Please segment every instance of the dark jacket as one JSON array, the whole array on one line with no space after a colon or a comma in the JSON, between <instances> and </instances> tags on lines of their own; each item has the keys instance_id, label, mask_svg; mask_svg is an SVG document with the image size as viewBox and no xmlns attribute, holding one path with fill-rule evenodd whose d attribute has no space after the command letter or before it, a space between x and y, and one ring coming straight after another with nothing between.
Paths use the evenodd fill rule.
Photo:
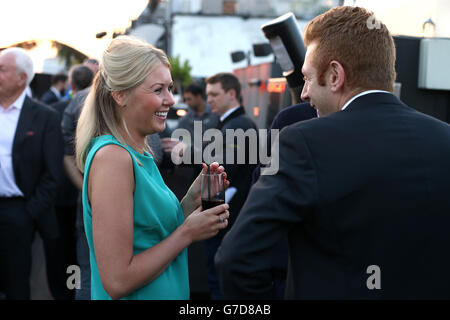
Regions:
<instances>
[{"instance_id":1,"label":"dark jacket","mask_svg":"<svg viewBox=\"0 0 450 320\"><path fill-rule=\"evenodd\" d=\"M23 193L27 202L26 208L36 222L38 229L43 237L54 238L58 236L59 232L54 207L54 202L59 184L60 174L62 170L62 143L59 118L57 113L45 105L26 97L20 114L14 140L12 153L14 174L17 185Z\"/></svg>"},{"instance_id":2,"label":"dark jacket","mask_svg":"<svg viewBox=\"0 0 450 320\"><path fill-rule=\"evenodd\" d=\"M223 122L219 122L218 129L222 130L223 140L223 148L224 152L223 157L223 165L227 174L227 178L230 182L230 186L238 189L229 203L230 209L229 226L223 231L228 231L232 226L238 215L243 205L246 200L251 186L252 174L257 165L257 156L258 148L254 148L250 146L251 141L247 138L243 144L236 137L232 143L228 144L226 140L227 130L232 130L235 132L240 129L244 132L248 130L254 130L256 134L256 138L258 138L256 125L245 113L245 109L241 106L229 115ZM245 152L245 160L243 164L239 163L238 158L239 152ZM227 154L234 151L234 159L233 163L227 162ZM256 152L256 162L251 161L251 152ZM258 140L252 142L258 146Z\"/></svg>"},{"instance_id":3,"label":"dark jacket","mask_svg":"<svg viewBox=\"0 0 450 320\"><path fill-rule=\"evenodd\" d=\"M57 102L60 100L56 95L51 89L50 89L45 92L44 93L41 98L40 101L45 104L49 105Z\"/></svg>"},{"instance_id":4,"label":"dark jacket","mask_svg":"<svg viewBox=\"0 0 450 320\"><path fill-rule=\"evenodd\" d=\"M275 117L268 132L266 144L270 145L271 141L271 130L276 129L280 130L287 126L297 122L311 119L317 117L317 113L315 109L307 102L303 102L292 106L287 107L281 110ZM254 170L252 178L252 184L256 183L260 175L261 169L261 165L258 165L256 169ZM268 156L270 156L270 147L267 148Z\"/></svg>"},{"instance_id":5,"label":"dark jacket","mask_svg":"<svg viewBox=\"0 0 450 320\"><path fill-rule=\"evenodd\" d=\"M78 190L73 184L68 177L66 173L62 167L63 170L60 173L60 186L59 186L55 204L57 206L76 206L77 202L78 194ZM62 119L66 108L67 108L71 101L71 99L65 99L50 105L50 107L58 113L59 117L59 121L58 122L61 128ZM62 129L60 128L61 140L62 138ZM62 148L60 152L65 152Z\"/></svg>"},{"instance_id":6,"label":"dark jacket","mask_svg":"<svg viewBox=\"0 0 450 320\"><path fill-rule=\"evenodd\" d=\"M290 253L286 298L293 299L450 299L450 258L447 253L450 243L448 228L450 224L450 125L409 108L392 95L385 93L372 93L356 99L344 110L319 118L294 124L280 131L279 170L276 175L263 175L254 185L234 227L225 237L216 255L216 262L225 298L272 298L271 250L282 237L288 236ZM379 281L381 288L376 290L371 286Z\"/></svg>"}]
</instances>

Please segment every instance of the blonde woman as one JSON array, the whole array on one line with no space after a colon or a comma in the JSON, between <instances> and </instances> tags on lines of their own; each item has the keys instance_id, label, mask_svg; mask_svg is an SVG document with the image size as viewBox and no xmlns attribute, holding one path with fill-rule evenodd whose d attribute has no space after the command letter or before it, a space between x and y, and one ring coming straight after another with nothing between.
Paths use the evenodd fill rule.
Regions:
<instances>
[{"instance_id":1,"label":"blonde woman","mask_svg":"<svg viewBox=\"0 0 450 320\"><path fill-rule=\"evenodd\" d=\"M173 86L168 59L164 52L140 40L125 36L114 39L104 53L100 68L79 119L76 136L76 155L78 167L84 172L83 197L84 222L90 252L91 268L91 299L189 299L187 248L191 243L211 237L228 225L228 205L221 205L201 212L200 203L200 179L196 179L181 203L163 182L146 142L146 136L164 130L168 110L174 103L171 91ZM223 168L213 162L209 170L226 175ZM208 166L203 164L204 173Z\"/></svg>"}]
</instances>

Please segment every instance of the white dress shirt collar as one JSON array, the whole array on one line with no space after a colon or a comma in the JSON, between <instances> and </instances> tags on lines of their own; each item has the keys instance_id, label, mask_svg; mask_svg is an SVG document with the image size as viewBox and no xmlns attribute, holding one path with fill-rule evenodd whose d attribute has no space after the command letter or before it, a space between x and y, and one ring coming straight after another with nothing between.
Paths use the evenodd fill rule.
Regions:
<instances>
[{"instance_id":1,"label":"white dress shirt collar","mask_svg":"<svg viewBox=\"0 0 450 320\"><path fill-rule=\"evenodd\" d=\"M230 109L226 112L220 117L220 122L222 122L232 113L241 106L239 106L239 105L235 107Z\"/></svg>"},{"instance_id":2,"label":"white dress shirt collar","mask_svg":"<svg viewBox=\"0 0 450 320\"><path fill-rule=\"evenodd\" d=\"M369 94L374 93L389 93L391 92L380 90L366 90L368 91L364 91L354 96L345 103L341 110L343 110L352 102L359 97Z\"/></svg>"},{"instance_id":3,"label":"white dress shirt collar","mask_svg":"<svg viewBox=\"0 0 450 320\"><path fill-rule=\"evenodd\" d=\"M21 94L7 109L8 109L13 107L18 109L21 110L23 106L24 101L26 96L26 90L24 90ZM4 107L0 105L0 107L1 107L3 108Z\"/></svg>"},{"instance_id":4,"label":"white dress shirt collar","mask_svg":"<svg viewBox=\"0 0 450 320\"><path fill-rule=\"evenodd\" d=\"M55 94L58 99L61 99L61 94L55 87L51 87L50 90Z\"/></svg>"}]
</instances>

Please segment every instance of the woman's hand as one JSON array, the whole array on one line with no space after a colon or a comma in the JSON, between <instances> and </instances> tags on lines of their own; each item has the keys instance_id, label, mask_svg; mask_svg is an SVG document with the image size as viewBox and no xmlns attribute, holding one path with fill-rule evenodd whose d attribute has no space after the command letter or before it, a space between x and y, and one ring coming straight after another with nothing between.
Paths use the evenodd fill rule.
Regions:
<instances>
[{"instance_id":1,"label":"woman's hand","mask_svg":"<svg viewBox=\"0 0 450 320\"><path fill-rule=\"evenodd\" d=\"M208 174L208 166L204 163L202 163L202 170L190 187L184 198L182 199L181 204L184 213L186 218L190 214L197 208L201 205L201 174ZM224 183L224 189L227 189L231 183L226 179L227 175L223 166L221 166L216 162L212 162L209 167L210 174L216 173L217 174L222 174Z\"/></svg>"},{"instance_id":2,"label":"woman's hand","mask_svg":"<svg viewBox=\"0 0 450 320\"><path fill-rule=\"evenodd\" d=\"M202 207L199 207L187 217L181 227L184 231L185 236L187 236L190 242L190 243L206 239L214 236L222 229L226 228L228 226L229 210L228 212L229 204L221 204L223 205L216 206L205 211L201 211Z\"/></svg>"}]
</instances>

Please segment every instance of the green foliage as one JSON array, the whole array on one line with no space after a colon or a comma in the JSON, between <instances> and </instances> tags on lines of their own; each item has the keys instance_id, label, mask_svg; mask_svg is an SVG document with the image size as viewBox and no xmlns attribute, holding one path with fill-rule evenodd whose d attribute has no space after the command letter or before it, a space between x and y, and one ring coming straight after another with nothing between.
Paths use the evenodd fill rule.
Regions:
<instances>
[{"instance_id":1,"label":"green foliage","mask_svg":"<svg viewBox=\"0 0 450 320\"><path fill-rule=\"evenodd\" d=\"M175 56L177 57L170 57L169 59L171 66L171 71L172 77L174 81L176 84L177 90L181 90L183 88L182 87L186 86L192 82L192 78L190 74L192 68L190 65L188 60L184 61L184 63L182 63L179 56Z\"/></svg>"}]
</instances>

